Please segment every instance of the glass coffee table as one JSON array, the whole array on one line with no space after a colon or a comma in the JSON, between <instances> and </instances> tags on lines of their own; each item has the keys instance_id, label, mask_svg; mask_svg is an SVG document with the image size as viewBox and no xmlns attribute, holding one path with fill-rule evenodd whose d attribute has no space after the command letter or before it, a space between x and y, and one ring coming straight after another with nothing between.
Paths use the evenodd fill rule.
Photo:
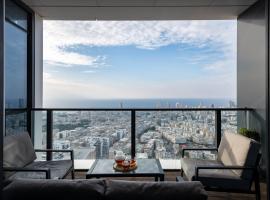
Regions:
<instances>
[{"instance_id":1,"label":"glass coffee table","mask_svg":"<svg viewBox=\"0 0 270 200\"><path fill-rule=\"evenodd\" d=\"M115 161L112 159L97 159L93 164L86 174L86 179L94 178L109 177L154 177L155 181L164 181L164 172L158 159L140 159L136 160L137 162L137 167L135 170L127 172L122 172L116 171L114 170L113 165Z\"/></svg>"}]
</instances>

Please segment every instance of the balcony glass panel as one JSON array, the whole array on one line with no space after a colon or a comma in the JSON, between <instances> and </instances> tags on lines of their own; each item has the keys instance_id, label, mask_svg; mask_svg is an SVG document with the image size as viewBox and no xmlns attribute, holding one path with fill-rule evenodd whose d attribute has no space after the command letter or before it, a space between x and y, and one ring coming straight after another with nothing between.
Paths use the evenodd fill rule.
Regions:
<instances>
[{"instance_id":1,"label":"balcony glass panel","mask_svg":"<svg viewBox=\"0 0 270 200\"><path fill-rule=\"evenodd\" d=\"M139 158L147 158L170 159L179 159L181 156L183 148L204 148L215 147L216 143L215 126L215 111L152 111L150 112L137 112L136 125L136 156ZM191 157L204 158L211 158L215 156L208 152L190 152Z\"/></svg>"},{"instance_id":2,"label":"balcony glass panel","mask_svg":"<svg viewBox=\"0 0 270 200\"><path fill-rule=\"evenodd\" d=\"M34 117L34 122L35 120L34 127L34 139L33 137L34 144L34 148L37 149L46 149L47 147L47 112L45 111L34 111L32 116ZM37 155L37 159L40 160L46 160L46 153L40 152L38 152Z\"/></svg>"},{"instance_id":3,"label":"balcony glass panel","mask_svg":"<svg viewBox=\"0 0 270 200\"><path fill-rule=\"evenodd\" d=\"M15 134L23 131L27 131L27 123L26 125L27 119L27 113L23 111L15 111L7 110L6 113L6 135L12 134L16 133Z\"/></svg>"},{"instance_id":4,"label":"balcony glass panel","mask_svg":"<svg viewBox=\"0 0 270 200\"><path fill-rule=\"evenodd\" d=\"M222 127L221 125L222 130L222 134L226 132L237 133L237 115L238 111L222 111L221 113Z\"/></svg>"},{"instance_id":5,"label":"balcony glass panel","mask_svg":"<svg viewBox=\"0 0 270 200\"><path fill-rule=\"evenodd\" d=\"M248 115L249 111L222 111L221 113L222 127L221 125L222 130L222 134L226 132L237 133L238 133L240 128L247 128L248 126Z\"/></svg>"},{"instance_id":6,"label":"balcony glass panel","mask_svg":"<svg viewBox=\"0 0 270 200\"><path fill-rule=\"evenodd\" d=\"M116 150L121 150L129 156L131 153L131 113L127 111L117 112L119 111L53 111L53 149L73 149L75 159L105 159L114 158L114 154ZM54 155L54 159L64 159L64 154L58 153Z\"/></svg>"}]
</instances>

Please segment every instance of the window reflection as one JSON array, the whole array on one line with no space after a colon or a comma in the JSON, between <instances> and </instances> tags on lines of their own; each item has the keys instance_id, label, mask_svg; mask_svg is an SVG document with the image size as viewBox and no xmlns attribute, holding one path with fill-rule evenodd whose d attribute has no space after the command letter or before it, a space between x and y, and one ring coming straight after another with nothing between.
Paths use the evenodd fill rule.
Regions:
<instances>
[{"instance_id":1,"label":"window reflection","mask_svg":"<svg viewBox=\"0 0 270 200\"><path fill-rule=\"evenodd\" d=\"M6 91L5 96L6 94L6 108L26 108L27 103L27 33L21 30L8 22L5 22L5 53L6 57L5 68L5 77Z\"/></svg>"},{"instance_id":2,"label":"window reflection","mask_svg":"<svg viewBox=\"0 0 270 200\"><path fill-rule=\"evenodd\" d=\"M28 40L27 23L28 13L17 5L11 1L7 0L6 3L6 9L5 32L5 95L6 117L6 135L21 132L27 130L27 114L25 108L27 108L27 75L28 63L27 50Z\"/></svg>"},{"instance_id":3,"label":"window reflection","mask_svg":"<svg viewBox=\"0 0 270 200\"><path fill-rule=\"evenodd\" d=\"M6 0L6 10L5 8L6 13L5 14L7 19L25 30L27 30L27 20L28 14L22 9L16 5L16 4L9 0Z\"/></svg>"}]
</instances>

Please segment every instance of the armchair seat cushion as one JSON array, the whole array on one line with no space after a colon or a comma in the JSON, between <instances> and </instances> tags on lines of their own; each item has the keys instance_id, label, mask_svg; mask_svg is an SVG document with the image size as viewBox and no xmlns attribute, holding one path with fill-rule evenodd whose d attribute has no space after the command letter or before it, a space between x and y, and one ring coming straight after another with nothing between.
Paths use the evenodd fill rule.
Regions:
<instances>
[{"instance_id":1,"label":"armchair seat cushion","mask_svg":"<svg viewBox=\"0 0 270 200\"><path fill-rule=\"evenodd\" d=\"M36 161L26 166L26 168L30 168L39 169L46 168L50 169L52 179L60 179L64 178L68 171L69 172L71 168L72 170L72 161L70 160L59 160L55 161ZM20 179L24 178L29 179L44 179L45 177L45 173L43 172L16 172L16 173L12 175L9 179Z\"/></svg>"},{"instance_id":2,"label":"armchair seat cushion","mask_svg":"<svg viewBox=\"0 0 270 200\"><path fill-rule=\"evenodd\" d=\"M233 170L229 170L211 169L202 169L200 170L199 171L199 177L198 181L200 181L203 185L211 187L215 187L227 189L237 189L244 190L248 189L250 185L250 181L248 180L241 179L241 177L233 172ZM214 160L205 160L197 159L183 158L181 159L181 163L182 169L183 169L188 180L192 181L196 180L195 178L196 170L196 166L224 166L220 161Z\"/></svg>"},{"instance_id":3,"label":"armchair seat cushion","mask_svg":"<svg viewBox=\"0 0 270 200\"><path fill-rule=\"evenodd\" d=\"M222 163L216 160L208 160L198 159L182 158L181 161L181 165L184 172L189 181L191 181L195 180L195 170L196 166L223 166ZM230 170L215 170L212 169L208 170L204 170L200 171L200 176L211 177L211 176L223 178L225 177L236 178L237 176Z\"/></svg>"}]
</instances>

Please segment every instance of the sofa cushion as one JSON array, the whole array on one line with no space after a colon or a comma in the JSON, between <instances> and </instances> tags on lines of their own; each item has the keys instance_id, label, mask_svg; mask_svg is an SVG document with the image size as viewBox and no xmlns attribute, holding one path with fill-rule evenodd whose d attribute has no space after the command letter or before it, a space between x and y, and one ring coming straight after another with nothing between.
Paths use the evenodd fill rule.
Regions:
<instances>
[{"instance_id":1,"label":"sofa cushion","mask_svg":"<svg viewBox=\"0 0 270 200\"><path fill-rule=\"evenodd\" d=\"M220 162L215 160L206 160L198 159L182 158L181 161L181 166L188 180L192 181L195 180L195 168L198 166L222 166L224 165ZM232 170L226 170L208 169L204 169L199 171L199 176L202 177L208 177L223 178L238 179L238 181L240 177L234 173L233 174Z\"/></svg>"},{"instance_id":2,"label":"sofa cushion","mask_svg":"<svg viewBox=\"0 0 270 200\"><path fill-rule=\"evenodd\" d=\"M105 184L104 180L100 179L90 180L45 180L29 180L26 179L22 180L15 180L6 187L4 188L3 193L3 200L16 200L20 199L35 200L50 200L48 199L55 200L59 199L68 200L100 200L105 191Z\"/></svg>"},{"instance_id":3,"label":"sofa cushion","mask_svg":"<svg viewBox=\"0 0 270 200\"><path fill-rule=\"evenodd\" d=\"M31 163L36 159L36 155L30 138L28 133L26 132L21 132L23 133L19 133L12 135L11 135L4 137L3 154L4 155L3 160L3 166L6 167L23 167L30 163Z\"/></svg>"},{"instance_id":4,"label":"sofa cushion","mask_svg":"<svg viewBox=\"0 0 270 200\"><path fill-rule=\"evenodd\" d=\"M135 181L137 182L127 181L119 181L114 180L114 181L107 181L107 187L105 195L106 199L111 200L151 200L162 200L166 199L173 200L185 199L194 200L207 200L207 194L203 188L202 184L199 182L193 181L195 182L143 182Z\"/></svg>"},{"instance_id":5,"label":"sofa cushion","mask_svg":"<svg viewBox=\"0 0 270 200\"><path fill-rule=\"evenodd\" d=\"M31 168L38 169L49 168L51 173L51 179L62 179L71 168L72 166L72 161L70 160L58 160L56 161L37 161L30 164L25 167L27 168ZM43 172L16 172L16 173L12 175L9 179L20 179L24 178L29 179L44 179L46 176L47 175Z\"/></svg>"},{"instance_id":6,"label":"sofa cushion","mask_svg":"<svg viewBox=\"0 0 270 200\"><path fill-rule=\"evenodd\" d=\"M247 157L251 142L251 139L250 139L239 134L237 134L226 132L222 137L221 142L218 149L218 160L219 160L226 166L234 165L237 166L244 166L246 162ZM241 175L242 174L242 170L234 170L234 173Z\"/></svg>"}]
</instances>

